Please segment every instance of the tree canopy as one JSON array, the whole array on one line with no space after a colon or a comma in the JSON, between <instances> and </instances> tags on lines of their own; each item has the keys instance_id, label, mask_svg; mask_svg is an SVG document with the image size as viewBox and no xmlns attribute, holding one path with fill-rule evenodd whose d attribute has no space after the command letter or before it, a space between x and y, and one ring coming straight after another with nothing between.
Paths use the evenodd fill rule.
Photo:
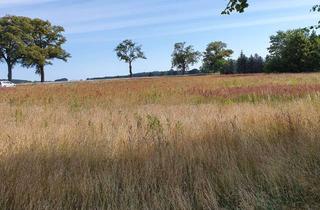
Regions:
<instances>
[{"instance_id":1,"label":"tree canopy","mask_svg":"<svg viewBox=\"0 0 320 210\"><path fill-rule=\"evenodd\" d=\"M227 61L226 59L230 57L233 53L233 50L229 49L225 49L227 48L227 44L220 41L215 41L217 42L212 42L208 44L206 50L203 54L204 58L203 59L203 65L201 69L202 71L207 73L212 72L219 72L223 71L225 64L226 66Z\"/></svg>"},{"instance_id":2,"label":"tree canopy","mask_svg":"<svg viewBox=\"0 0 320 210\"><path fill-rule=\"evenodd\" d=\"M117 46L115 50L116 53L119 59L129 64L129 69L130 77L134 76L133 75L132 70L132 63L136 60L140 58L141 59L147 59L142 50L142 46L135 43L131 40L125 40Z\"/></svg>"},{"instance_id":3,"label":"tree canopy","mask_svg":"<svg viewBox=\"0 0 320 210\"><path fill-rule=\"evenodd\" d=\"M173 69L175 67L183 73L181 74L185 74L185 72L189 69L189 65L193 65L198 62L201 56L201 53L197 51L195 51L192 45L186 46L186 43L184 42L180 42L182 43L176 43L174 46L174 50L172 54L172 65Z\"/></svg>"},{"instance_id":4,"label":"tree canopy","mask_svg":"<svg viewBox=\"0 0 320 210\"><path fill-rule=\"evenodd\" d=\"M20 64L26 67L36 67L36 73L41 74L41 81L44 82L44 69L45 65L51 65L53 59L59 59L65 61L71 56L61 46L67 41L62 34L64 31L63 27L53 25L48 21L44 21L40 19L32 19L27 17L15 16L5 16L0 18L0 60L5 61L8 67L8 80L12 81L12 70L15 65Z\"/></svg>"},{"instance_id":5,"label":"tree canopy","mask_svg":"<svg viewBox=\"0 0 320 210\"><path fill-rule=\"evenodd\" d=\"M32 38L30 35L32 28L31 19L26 17L12 16L6 16L1 18L0 19L0 56L1 60L5 61L7 65L8 71L8 80L11 81L12 79L12 70L16 64L20 62L20 61L25 55L27 51L28 44Z\"/></svg>"},{"instance_id":6,"label":"tree canopy","mask_svg":"<svg viewBox=\"0 0 320 210\"><path fill-rule=\"evenodd\" d=\"M260 73L264 72L264 59L260 56L257 54L252 55L249 57L247 57L242 51L238 59L237 60L237 66L236 73Z\"/></svg>"},{"instance_id":7,"label":"tree canopy","mask_svg":"<svg viewBox=\"0 0 320 210\"><path fill-rule=\"evenodd\" d=\"M69 57L71 57L70 54L65 51L61 46L66 42L66 38L63 36L64 28L60 26L56 26L52 25L49 21L44 21L40 19L34 19L31 21L32 25L32 33L31 31L32 40L28 47L28 50L22 62L24 66L29 67L36 67L36 73L41 75L41 82L45 82L45 76L44 67L47 65L52 65L52 59L58 59L62 60L66 62Z\"/></svg>"},{"instance_id":8,"label":"tree canopy","mask_svg":"<svg viewBox=\"0 0 320 210\"><path fill-rule=\"evenodd\" d=\"M240 55L237 60L237 73L247 73L247 68L248 58L243 52L242 50L240 54Z\"/></svg>"},{"instance_id":9,"label":"tree canopy","mask_svg":"<svg viewBox=\"0 0 320 210\"><path fill-rule=\"evenodd\" d=\"M294 29L296 30L281 31L277 32L277 34L270 37L270 47L268 48L269 54L267 58L266 70L270 72L298 72L315 71L320 69L320 36L313 31L311 32L307 29Z\"/></svg>"}]
</instances>

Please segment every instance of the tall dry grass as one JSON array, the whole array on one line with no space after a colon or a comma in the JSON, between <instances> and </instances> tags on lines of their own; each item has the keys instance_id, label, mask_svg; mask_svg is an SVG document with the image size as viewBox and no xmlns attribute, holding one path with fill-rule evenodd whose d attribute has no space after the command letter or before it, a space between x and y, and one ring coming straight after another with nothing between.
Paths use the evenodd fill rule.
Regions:
<instances>
[{"instance_id":1,"label":"tall dry grass","mask_svg":"<svg viewBox=\"0 0 320 210\"><path fill-rule=\"evenodd\" d=\"M0 105L0 209L223 209L320 209L320 97L317 91L306 92L303 88L300 94L284 95L275 88L260 92L261 86L288 85L316 85L320 80L320 75L316 74L304 75L255 75L247 77L207 77L173 78L62 85L26 86L11 90L1 90ZM214 95L189 94L190 89L218 90L222 88L251 87L260 86L259 93L244 91L243 95L227 98Z\"/></svg>"}]
</instances>

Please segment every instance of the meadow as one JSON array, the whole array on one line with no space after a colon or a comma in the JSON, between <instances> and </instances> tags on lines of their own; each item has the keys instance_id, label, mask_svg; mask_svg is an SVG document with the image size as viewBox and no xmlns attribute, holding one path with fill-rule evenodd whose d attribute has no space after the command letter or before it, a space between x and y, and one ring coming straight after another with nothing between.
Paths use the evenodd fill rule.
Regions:
<instances>
[{"instance_id":1,"label":"meadow","mask_svg":"<svg viewBox=\"0 0 320 210\"><path fill-rule=\"evenodd\" d=\"M268 74L220 76L173 77L60 84L34 85L19 86L13 89L0 89L0 209L267 209L320 209L320 73L310 74Z\"/></svg>"}]
</instances>

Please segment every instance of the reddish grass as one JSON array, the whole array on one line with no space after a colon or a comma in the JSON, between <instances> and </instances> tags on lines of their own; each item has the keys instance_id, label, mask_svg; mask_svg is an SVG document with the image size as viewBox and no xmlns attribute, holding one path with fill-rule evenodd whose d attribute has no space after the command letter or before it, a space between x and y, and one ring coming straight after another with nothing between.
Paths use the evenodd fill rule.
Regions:
<instances>
[{"instance_id":1,"label":"reddish grass","mask_svg":"<svg viewBox=\"0 0 320 210\"><path fill-rule=\"evenodd\" d=\"M188 93L195 95L199 95L205 97L216 97L229 98L233 98L245 95L268 96L304 96L309 94L316 93L320 92L320 84L314 84L284 85L269 84L269 85L254 86L246 87L239 87L221 88L210 90L211 89L206 89L195 87L188 89Z\"/></svg>"}]
</instances>

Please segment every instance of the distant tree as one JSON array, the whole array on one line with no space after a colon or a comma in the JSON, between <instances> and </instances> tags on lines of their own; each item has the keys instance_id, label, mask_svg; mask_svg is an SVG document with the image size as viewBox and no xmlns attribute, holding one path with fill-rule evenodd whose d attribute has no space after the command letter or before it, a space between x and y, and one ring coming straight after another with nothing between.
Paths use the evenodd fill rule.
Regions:
<instances>
[{"instance_id":1,"label":"distant tree","mask_svg":"<svg viewBox=\"0 0 320 210\"><path fill-rule=\"evenodd\" d=\"M188 70L188 74L197 74L201 73L199 69L193 68L195 69L193 69L189 71Z\"/></svg>"},{"instance_id":2,"label":"distant tree","mask_svg":"<svg viewBox=\"0 0 320 210\"><path fill-rule=\"evenodd\" d=\"M220 73L227 74L232 74L236 73L236 61L232 59L228 59L225 65L224 64L224 68L222 72Z\"/></svg>"},{"instance_id":3,"label":"distant tree","mask_svg":"<svg viewBox=\"0 0 320 210\"><path fill-rule=\"evenodd\" d=\"M198 62L201 56L201 53L193 49L193 46L186 46L186 43L184 42L180 43L176 43L174 46L174 50L172 54L172 65L173 69L175 67L183 73L181 74L185 74L185 72L189 69L189 65L193 65Z\"/></svg>"},{"instance_id":4,"label":"distant tree","mask_svg":"<svg viewBox=\"0 0 320 210\"><path fill-rule=\"evenodd\" d=\"M233 53L234 52L230 49L226 49L227 46L228 45L220 41L216 41L218 42L212 42L207 46L206 50L203 54L204 58L203 57L203 62L202 71L207 73L212 72L221 72L224 70L224 66L228 63L226 59L230 57Z\"/></svg>"},{"instance_id":5,"label":"distant tree","mask_svg":"<svg viewBox=\"0 0 320 210\"><path fill-rule=\"evenodd\" d=\"M67 82L69 80L66 78L62 78L60 79L56 79L55 82Z\"/></svg>"},{"instance_id":6,"label":"distant tree","mask_svg":"<svg viewBox=\"0 0 320 210\"><path fill-rule=\"evenodd\" d=\"M21 59L26 52L27 44L31 39L30 33L31 31L31 20L30 18L15 16L6 16L1 18L0 19L0 59L5 62L6 62L8 71L8 80L11 81L12 79L12 71L15 65L18 64Z\"/></svg>"},{"instance_id":7,"label":"distant tree","mask_svg":"<svg viewBox=\"0 0 320 210\"><path fill-rule=\"evenodd\" d=\"M251 55L247 60L246 68L244 72L245 73L261 73L263 72L264 62L263 58L257 54L253 55Z\"/></svg>"},{"instance_id":8,"label":"distant tree","mask_svg":"<svg viewBox=\"0 0 320 210\"><path fill-rule=\"evenodd\" d=\"M260 73L264 72L264 59L260 56L258 54L250 55L250 57L247 57L242 50L238 59L237 58L236 71L238 73Z\"/></svg>"},{"instance_id":9,"label":"distant tree","mask_svg":"<svg viewBox=\"0 0 320 210\"><path fill-rule=\"evenodd\" d=\"M40 19L34 19L31 21L32 27L32 31L31 35L32 37L32 41L28 47L28 50L25 55L22 62L24 66L29 67L36 67L36 73L41 75L41 82L45 82L45 72L44 67L47 65L52 65L52 59L58 59L62 60L66 62L69 57L71 57L70 54L65 51L61 46L66 42L66 38L63 36L64 28L60 26L56 26L52 25L49 21L44 21Z\"/></svg>"},{"instance_id":10,"label":"distant tree","mask_svg":"<svg viewBox=\"0 0 320 210\"><path fill-rule=\"evenodd\" d=\"M254 72L253 67L254 69L255 60L252 54L248 59L246 65L245 73L252 73Z\"/></svg>"},{"instance_id":11,"label":"distant tree","mask_svg":"<svg viewBox=\"0 0 320 210\"><path fill-rule=\"evenodd\" d=\"M138 45L131 40L125 40L117 46L115 50L119 59L129 64L129 69L130 77L134 76L133 75L132 70L132 64L135 60L140 58L142 59L146 59L146 57L142 51L142 46L140 45Z\"/></svg>"},{"instance_id":12,"label":"distant tree","mask_svg":"<svg viewBox=\"0 0 320 210\"><path fill-rule=\"evenodd\" d=\"M315 71L316 70L320 70L320 36L317 35L315 31L312 31L309 38L310 44L310 53L309 57L310 57L307 62L307 65L313 67Z\"/></svg>"},{"instance_id":13,"label":"distant tree","mask_svg":"<svg viewBox=\"0 0 320 210\"><path fill-rule=\"evenodd\" d=\"M264 69L264 70L266 73L279 72L283 72L284 68L283 63L280 57L267 55L266 58L266 63Z\"/></svg>"},{"instance_id":14,"label":"distant tree","mask_svg":"<svg viewBox=\"0 0 320 210\"><path fill-rule=\"evenodd\" d=\"M242 50L241 53L238 59L237 60L237 73L247 73L247 67L248 59L247 57L243 52Z\"/></svg>"},{"instance_id":15,"label":"distant tree","mask_svg":"<svg viewBox=\"0 0 320 210\"><path fill-rule=\"evenodd\" d=\"M254 63L252 69L253 67L253 73L260 73L264 72L264 59L260 56L257 54L255 54L254 57Z\"/></svg>"},{"instance_id":16,"label":"distant tree","mask_svg":"<svg viewBox=\"0 0 320 210\"><path fill-rule=\"evenodd\" d=\"M266 63L266 70L270 72L270 71L281 72L299 72L312 71L319 70L320 66L320 37L313 32L312 33L307 29L298 29L294 30L289 30L285 32L280 31L275 35L270 37L271 46L268 48L269 52Z\"/></svg>"}]
</instances>

